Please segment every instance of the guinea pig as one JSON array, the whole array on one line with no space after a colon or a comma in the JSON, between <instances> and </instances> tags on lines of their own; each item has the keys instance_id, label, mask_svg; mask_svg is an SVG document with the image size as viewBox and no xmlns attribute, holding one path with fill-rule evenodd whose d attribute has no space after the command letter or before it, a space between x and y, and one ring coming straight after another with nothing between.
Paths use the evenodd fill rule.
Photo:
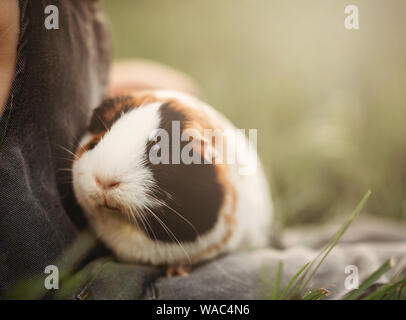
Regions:
<instances>
[{"instance_id":1,"label":"guinea pig","mask_svg":"<svg viewBox=\"0 0 406 320\"><path fill-rule=\"evenodd\" d=\"M94 232L121 261L168 267L167 272L180 274L191 266L231 251L261 247L268 245L270 234L273 209L265 176L253 144L224 117L210 106L188 94L169 90L154 90L129 93L108 98L94 111L87 130L77 149L72 171L74 193ZM250 159L253 166L247 167L246 159ZM235 153L239 157L226 156Z\"/></svg>"}]
</instances>

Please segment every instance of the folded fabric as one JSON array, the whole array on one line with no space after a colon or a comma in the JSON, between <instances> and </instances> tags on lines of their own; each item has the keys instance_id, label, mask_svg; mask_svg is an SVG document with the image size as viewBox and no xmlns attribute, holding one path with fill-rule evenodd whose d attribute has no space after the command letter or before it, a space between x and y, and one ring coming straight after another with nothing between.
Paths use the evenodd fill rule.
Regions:
<instances>
[{"instance_id":1,"label":"folded fabric","mask_svg":"<svg viewBox=\"0 0 406 320\"><path fill-rule=\"evenodd\" d=\"M283 261L283 267L280 288L284 287L304 264L310 261L320 252L320 248L331 238L337 228L319 228L286 231L281 241L289 246L284 249L274 249L270 248L232 254L214 260L197 267L187 276L167 278L162 270L152 267L124 264L111 261L106 262L102 260L96 261L87 267L87 274L81 284L70 297L76 299L269 299L273 290L278 262ZM328 299L338 299L349 291L345 288L346 278L350 275L345 272L347 266L355 266L359 273L359 283L383 264L390 257L395 258L396 267L378 281L384 283L395 273L406 273L406 227L368 221L360 221L352 226L325 260L309 284L312 289L324 288L329 291Z\"/></svg>"}]
</instances>

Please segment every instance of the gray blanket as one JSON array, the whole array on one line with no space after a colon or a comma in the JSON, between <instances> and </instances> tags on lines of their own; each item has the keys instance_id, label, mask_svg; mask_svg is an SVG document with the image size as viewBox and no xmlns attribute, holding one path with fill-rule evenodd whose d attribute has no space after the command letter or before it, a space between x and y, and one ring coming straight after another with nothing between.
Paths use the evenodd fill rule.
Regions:
<instances>
[{"instance_id":1,"label":"gray blanket","mask_svg":"<svg viewBox=\"0 0 406 320\"><path fill-rule=\"evenodd\" d=\"M218 299L265 299L271 296L278 263L283 262L281 285L282 289L304 264L312 260L319 252L321 248L332 236L337 229L336 225L325 228L317 227L306 229L286 231L281 240L288 248L282 249L263 249L232 254L216 259L196 268L186 277L167 278L161 270L144 266L128 265L110 261L96 261L88 266L83 281L70 297L77 299ZM345 280L351 273L344 273L347 266L356 266L359 273L359 283L377 269L391 257L395 258L396 266L378 281L385 284L393 274L406 274L406 226L400 226L379 221L360 220L351 227L321 266L308 286L313 289L324 288L329 291L328 299L338 299L349 291L345 286Z\"/></svg>"}]
</instances>

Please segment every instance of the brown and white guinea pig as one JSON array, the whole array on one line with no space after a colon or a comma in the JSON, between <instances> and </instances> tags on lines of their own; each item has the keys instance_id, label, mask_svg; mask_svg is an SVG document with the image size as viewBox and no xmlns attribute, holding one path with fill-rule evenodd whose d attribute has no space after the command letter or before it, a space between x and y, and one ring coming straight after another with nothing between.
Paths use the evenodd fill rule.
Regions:
<instances>
[{"instance_id":1,"label":"brown and white guinea pig","mask_svg":"<svg viewBox=\"0 0 406 320\"><path fill-rule=\"evenodd\" d=\"M210 106L187 94L168 90L156 90L136 92L112 97L104 101L94 112L87 131L80 143L73 166L73 185L76 198L83 209L92 228L100 239L110 248L121 261L143 263L173 267L189 266L233 250L253 248L267 245L271 228L272 208L267 182L259 161L252 172L246 173L240 161L216 161L213 155L224 154L225 144L246 145L248 140L244 134L235 135L234 141L222 132L235 130L232 124ZM256 150L251 146L245 148L245 156L257 160ZM206 138L205 129L215 133L210 140ZM191 154L196 161L183 161L183 157ZM157 163L151 155L168 160ZM162 130L168 133L169 139L163 139ZM223 138L223 145L216 142L218 137ZM178 122L181 138L175 128ZM169 148L169 153L163 154L165 146ZM179 140L179 149L174 145Z\"/></svg>"}]
</instances>

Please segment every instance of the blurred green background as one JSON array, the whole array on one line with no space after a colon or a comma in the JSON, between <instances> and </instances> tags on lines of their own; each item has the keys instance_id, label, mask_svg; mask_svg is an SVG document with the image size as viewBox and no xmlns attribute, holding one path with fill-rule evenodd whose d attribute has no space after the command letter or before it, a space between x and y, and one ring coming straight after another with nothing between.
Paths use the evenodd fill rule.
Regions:
<instances>
[{"instance_id":1,"label":"blurred green background","mask_svg":"<svg viewBox=\"0 0 406 320\"><path fill-rule=\"evenodd\" d=\"M339 214L348 214L369 188L374 192L366 210L371 214L406 220L406 128L404 124L406 112L406 0L370 0L356 1L328 0L202 0L198 1L182 0L104 0L103 5L111 24L116 59L138 57L152 59L179 69L195 78L200 85L203 99L225 114L240 128L258 128L259 152L270 180L278 220L283 226L326 221ZM360 11L360 29L349 31L344 28L344 7L349 4L357 4Z\"/></svg>"}]
</instances>

